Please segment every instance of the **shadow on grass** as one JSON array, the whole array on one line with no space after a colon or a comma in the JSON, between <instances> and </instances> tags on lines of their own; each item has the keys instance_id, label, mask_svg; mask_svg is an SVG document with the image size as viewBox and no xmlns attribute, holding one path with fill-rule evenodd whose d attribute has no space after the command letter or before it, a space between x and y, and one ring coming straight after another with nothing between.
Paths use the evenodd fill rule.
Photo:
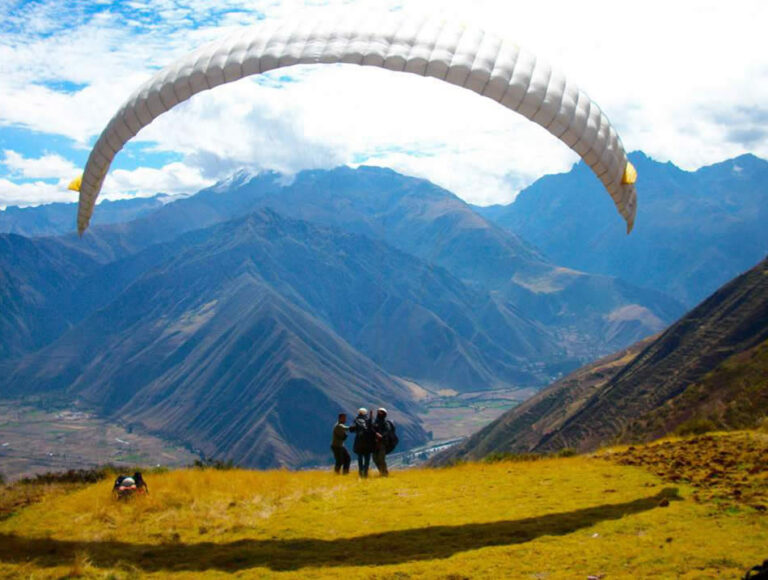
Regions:
<instances>
[{"instance_id":1,"label":"shadow on grass","mask_svg":"<svg viewBox=\"0 0 768 580\"><path fill-rule=\"evenodd\" d=\"M127 563L144 571L201 571L211 569L230 571L259 567L265 567L275 571L297 570L306 567L324 567L357 565L374 566L446 558L456 553L491 546L511 545L527 542L546 535L564 535L603 521L616 519L656 508L665 500L676 501L681 499L676 488L666 488L657 495L619 504L611 504L517 520L447 526L437 526L384 532L334 540L310 539L241 540L228 543L197 543L139 544L108 541L81 542L50 539L31 539L0 533L0 562L19 563L33 561L39 566L71 565L77 552L86 552L93 565L104 568L115 567Z\"/></svg>"}]
</instances>

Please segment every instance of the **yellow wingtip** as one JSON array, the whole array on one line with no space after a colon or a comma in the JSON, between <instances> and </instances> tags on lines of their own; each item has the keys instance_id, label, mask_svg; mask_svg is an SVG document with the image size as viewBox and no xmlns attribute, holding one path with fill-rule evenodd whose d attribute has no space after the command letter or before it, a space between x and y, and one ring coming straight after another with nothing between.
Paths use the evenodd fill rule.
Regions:
<instances>
[{"instance_id":1,"label":"yellow wingtip","mask_svg":"<svg viewBox=\"0 0 768 580\"><path fill-rule=\"evenodd\" d=\"M82 181L82 175L81 175L72 180L68 186L68 189L74 191L79 192L80 190L81 185Z\"/></svg>"},{"instance_id":2,"label":"yellow wingtip","mask_svg":"<svg viewBox=\"0 0 768 580\"><path fill-rule=\"evenodd\" d=\"M621 184L627 185L636 183L637 179L637 171L630 161L628 161L622 179Z\"/></svg>"}]
</instances>

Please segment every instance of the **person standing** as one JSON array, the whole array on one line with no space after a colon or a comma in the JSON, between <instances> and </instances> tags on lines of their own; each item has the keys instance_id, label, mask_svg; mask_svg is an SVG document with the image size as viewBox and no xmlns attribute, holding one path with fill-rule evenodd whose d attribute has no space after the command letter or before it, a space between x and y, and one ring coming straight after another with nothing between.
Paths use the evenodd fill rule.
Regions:
<instances>
[{"instance_id":1,"label":"person standing","mask_svg":"<svg viewBox=\"0 0 768 580\"><path fill-rule=\"evenodd\" d=\"M356 454L358 460L359 474L361 478L367 478L373 447L373 433L371 429L371 421L365 408L360 408L353 424L349 426L349 431L355 433L355 438L353 446L353 450Z\"/></svg>"},{"instance_id":2,"label":"person standing","mask_svg":"<svg viewBox=\"0 0 768 580\"><path fill-rule=\"evenodd\" d=\"M331 449L334 456L335 463L334 470L336 474L341 473L345 475L349 473L351 458L349 453L345 447L344 443L347 437L347 432L350 428L346 424L346 413L339 413L337 424L333 427Z\"/></svg>"},{"instance_id":3,"label":"person standing","mask_svg":"<svg viewBox=\"0 0 768 580\"><path fill-rule=\"evenodd\" d=\"M394 429L391 422L387 418L387 410L384 408L379 408L375 419L372 426L375 437L375 447L373 455L374 462L382 477L388 476L388 469L386 461L387 447L389 439L393 433Z\"/></svg>"}]
</instances>

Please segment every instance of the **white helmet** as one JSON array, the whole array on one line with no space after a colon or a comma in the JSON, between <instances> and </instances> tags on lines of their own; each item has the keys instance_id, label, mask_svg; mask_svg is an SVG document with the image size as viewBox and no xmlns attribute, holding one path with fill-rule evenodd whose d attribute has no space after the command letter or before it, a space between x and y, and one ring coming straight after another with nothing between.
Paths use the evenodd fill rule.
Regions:
<instances>
[{"instance_id":1,"label":"white helmet","mask_svg":"<svg viewBox=\"0 0 768 580\"><path fill-rule=\"evenodd\" d=\"M380 407L379 409L378 407L378 412L380 412L384 414L385 415L389 414L388 413L386 408Z\"/></svg>"},{"instance_id":2,"label":"white helmet","mask_svg":"<svg viewBox=\"0 0 768 580\"><path fill-rule=\"evenodd\" d=\"M358 415L367 415L368 413L367 409L362 407L358 409Z\"/></svg>"},{"instance_id":3,"label":"white helmet","mask_svg":"<svg viewBox=\"0 0 768 580\"><path fill-rule=\"evenodd\" d=\"M135 480L131 477L126 477L122 480L120 485L126 487L130 487L135 485Z\"/></svg>"}]
</instances>

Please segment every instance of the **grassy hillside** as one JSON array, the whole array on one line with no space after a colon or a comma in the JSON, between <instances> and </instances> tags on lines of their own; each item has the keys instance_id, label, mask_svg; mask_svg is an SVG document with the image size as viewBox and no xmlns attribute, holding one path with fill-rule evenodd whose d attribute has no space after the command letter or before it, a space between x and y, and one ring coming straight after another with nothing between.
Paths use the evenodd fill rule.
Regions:
<instances>
[{"instance_id":1,"label":"grassy hillside","mask_svg":"<svg viewBox=\"0 0 768 580\"><path fill-rule=\"evenodd\" d=\"M111 500L109 479L73 490L44 485L25 502L18 484L0 494L0 548L0 576L47 578L70 576L106 578L223 576L231 572L248 577L303 578L538 578L737 577L766 556L768 521L761 507L767 499L765 473L758 468L768 455L768 440L764 433L743 433L668 443L673 446L685 445L690 462L706 462L712 440L729 449L738 460L723 468L739 475L730 486L750 481L750 494L702 494L699 480L655 467L646 448L621 449L592 456L466 464L443 469L418 469L396 472L389 479L341 477L325 472L184 470L148 475L151 495L124 503Z\"/></svg>"},{"instance_id":2,"label":"grassy hillside","mask_svg":"<svg viewBox=\"0 0 768 580\"><path fill-rule=\"evenodd\" d=\"M646 441L663 435L673 429L682 434L687 434L717 429L733 429L754 428L765 419L768 408L768 339L757 346L731 356L697 382L686 387L682 393L668 401L665 405L656 409L629 425L622 436L624 440Z\"/></svg>"}]
</instances>

